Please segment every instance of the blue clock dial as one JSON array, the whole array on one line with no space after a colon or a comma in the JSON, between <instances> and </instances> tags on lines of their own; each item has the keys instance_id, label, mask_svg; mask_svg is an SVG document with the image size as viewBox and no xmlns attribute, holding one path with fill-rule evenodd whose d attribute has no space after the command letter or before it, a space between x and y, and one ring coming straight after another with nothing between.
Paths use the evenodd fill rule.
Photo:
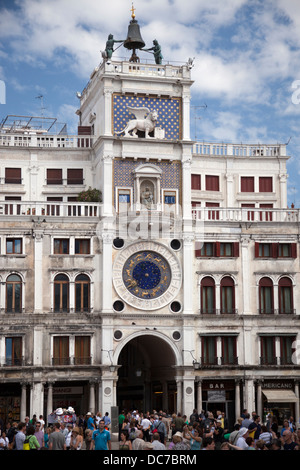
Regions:
<instances>
[{"instance_id":1,"label":"blue clock dial","mask_svg":"<svg viewBox=\"0 0 300 470\"><path fill-rule=\"evenodd\" d=\"M123 267L123 280L126 287L134 296L144 299L154 299L164 294L171 282L171 271L168 263L165 258L157 253L150 251L141 251L129 257Z\"/></svg>"}]
</instances>

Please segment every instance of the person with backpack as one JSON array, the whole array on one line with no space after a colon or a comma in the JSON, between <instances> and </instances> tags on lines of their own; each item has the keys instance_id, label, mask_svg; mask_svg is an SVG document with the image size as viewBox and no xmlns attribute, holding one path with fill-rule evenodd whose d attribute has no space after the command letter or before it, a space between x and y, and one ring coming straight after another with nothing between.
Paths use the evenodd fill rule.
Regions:
<instances>
[{"instance_id":1,"label":"person with backpack","mask_svg":"<svg viewBox=\"0 0 300 470\"><path fill-rule=\"evenodd\" d=\"M40 445L35 435L35 429L33 425L30 425L27 430L27 434L24 441L23 446L23 450L36 450L40 449Z\"/></svg>"}]
</instances>

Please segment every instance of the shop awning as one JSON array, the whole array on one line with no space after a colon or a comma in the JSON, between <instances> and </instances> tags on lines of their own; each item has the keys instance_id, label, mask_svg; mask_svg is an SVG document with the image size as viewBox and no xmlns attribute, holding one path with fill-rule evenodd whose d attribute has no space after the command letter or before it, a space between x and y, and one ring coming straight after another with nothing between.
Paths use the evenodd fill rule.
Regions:
<instances>
[{"instance_id":1,"label":"shop awning","mask_svg":"<svg viewBox=\"0 0 300 470\"><path fill-rule=\"evenodd\" d=\"M285 390L287 389L281 390L275 390L263 389L262 391L266 398L268 402L285 403L293 403L298 402L299 398L297 398L296 394L291 390Z\"/></svg>"}]
</instances>

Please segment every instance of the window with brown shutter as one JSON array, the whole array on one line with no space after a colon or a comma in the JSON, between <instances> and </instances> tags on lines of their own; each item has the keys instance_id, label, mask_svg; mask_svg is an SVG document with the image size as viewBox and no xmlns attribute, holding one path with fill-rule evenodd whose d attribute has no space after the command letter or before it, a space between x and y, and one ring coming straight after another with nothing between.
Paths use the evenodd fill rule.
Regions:
<instances>
[{"instance_id":1,"label":"window with brown shutter","mask_svg":"<svg viewBox=\"0 0 300 470\"><path fill-rule=\"evenodd\" d=\"M191 176L191 189L194 190L201 190L201 175L193 174Z\"/></svg>"},{"instance_id":2,"label":"window with brown shutter","mask_svg":"<svg viewBox=\"0 0 300 470\"><path fill-rule=\"evenodd\" d=\"M74 185L79 185L83 184L83 169L68 169L67 172L67 184Z\"/></svg>"},{"instance_id":3,"label":"window with brown shutter","mask_svg":"<svg viewBox=\"0 0 300 470\"><path fill-rule=\"evenodd\" d=\"M47 169L47 185L60 185L63 183L62 178L62 169Z\"/></svg>"},{"instance_id":4,"label":"window with brown shutter","mask_svg":"<svg viewBox=\"0 0 300 470\"><path fill-rule=\"evenodd\" d=\"M272 179L272 177L259 177L259 192L273 192Z\"/></svg>"},{"instance_id":5,"label":"window with brown shutter","mask_svg":"<svg viewBox=\"0 0 300 470\"><path fill-rule=\"evenodd\" d=\"M241 192L254 192L254 177L241 177Z\"/></svg>"},{"instance_id":6,"label":"window with brown shutter","mask_svg":"<svg viewBox=\"0 0 300 470\"><path fill-rule=\"evenodd\" d=\"M22 183L21 174L21 168L5 168L5 183L8 184L20 184Z\"/></svg>"},{"instance_id":7,"label":"window with brown shutter","mask_svg":"<svg viewBox=\"0 0 300 470\"><path fill-rule=\"evenodd\" d=\"M219 191L219 176L211 175L207 175L205 176L206 184L206 190L209 191Z\"/></svg>"}]
</instances>

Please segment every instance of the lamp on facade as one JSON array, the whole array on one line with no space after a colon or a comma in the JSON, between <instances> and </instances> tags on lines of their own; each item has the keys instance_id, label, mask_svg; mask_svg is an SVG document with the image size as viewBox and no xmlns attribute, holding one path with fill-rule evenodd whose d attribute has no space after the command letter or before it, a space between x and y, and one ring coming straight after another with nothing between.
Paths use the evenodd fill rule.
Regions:
<instances>
[{"instance_id":1,"label":"lamp on facade","mask_svg":"<svg viewBox=\"0 0 300 470\"><path fill-rule=\"evenodd\" d=\"M200 369L200 361L199 363L191 352L195 350L182 350L182 352L189 352L191 355L193 359L192 365L193 363L193 368L196 370Z\"/></svg>"},{"instance_id":2,"label":"lamp on facade","mask_svg":"<svg viewBox=\"0 0 300 470\"><path fill-rule=\"evenodd\" d=\"M116 368L113 364L113 363L110 352L114 350L107 350L101 349L101 351L109 353L108 354L109 358L111 362L110 366L109 367L110 372L113 372L117 369Z\"/></svg>"}]
</instances>

